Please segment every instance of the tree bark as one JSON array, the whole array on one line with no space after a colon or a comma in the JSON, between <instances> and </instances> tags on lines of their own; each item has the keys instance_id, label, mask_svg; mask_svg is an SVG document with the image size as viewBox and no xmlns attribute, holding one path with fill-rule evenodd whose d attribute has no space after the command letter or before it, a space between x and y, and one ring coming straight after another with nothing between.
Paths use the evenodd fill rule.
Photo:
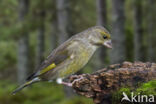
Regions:
<instances>
[{"instance_id":1,"label":"tree bark","mask_svg":"<svg viewBox=\"0 0 156 104\"><path fill-rule=\"evenodd\" d=\"M19 39L18 46L18 57L17 64L18 62L17 67L18 67L17 74L18 81L19 83L23 83L23 82L27 75L27 71L29 68L28 64L29 62L29 40L28 33L23 33L22 37ZM19 3L19 22L22 24L23 23L28 12L29 6L29 0L20 0Z\"/></svg>"},{"instance_id":2,"label":"tree bark","mask_svg":"<svg viewBox=\"0 0 156 104\"><path fill-rule=\"evenodd\" d=\"M142 8L142 2L139 0L134 0L134 31L135 29L134 38L134 45L135 53L134 51L135 56L134 54L135 57L134 57L136 61L145 61L145 55L143 41L144 34L143 33L143 25L142 27L143 23L143 19L142 21L143 14L142 11L143 13Z\"/></svg>"},{"instance_id":3,"label":"tree bark","mask_svg":"<svg viewBox=\"0 0 156 104\"><path fill-rule=\"evenodd\" d=\"M123 87L126 87L137 88L139 84L137 83L143 83L151 80L155 80L156 78L156 63L152 63L146 62L148 63L137 62L133 63L129 62L124 62L121 64L116 64L108 66L108 67L93 73L94 74L84 74L76 76L70 76L69 78L71 82L72 82L77 79L81 78L81 80L78 80L73 83L73 89L79 94L89 98L92 98L95 104L112 104L111 99L113 93Z\"/></svg>"},{"instance_id":4,"label":"tree bark","mask_svg":"<svg viewBox=\"0 0 156 104\"><path fill-rule=\"evenodd\" d=\"M124 8L124 4L125 0L113 0L112 3L113 3L112 10L113 8L112 23L113 21L112 26L112 36L113 44L113 48L110 54L111 62L112 63L114 63L123 62L126 56L125 51L125 35L124 31L125 29L124 25L125 21Z\"/></svg>"}]
</instances>

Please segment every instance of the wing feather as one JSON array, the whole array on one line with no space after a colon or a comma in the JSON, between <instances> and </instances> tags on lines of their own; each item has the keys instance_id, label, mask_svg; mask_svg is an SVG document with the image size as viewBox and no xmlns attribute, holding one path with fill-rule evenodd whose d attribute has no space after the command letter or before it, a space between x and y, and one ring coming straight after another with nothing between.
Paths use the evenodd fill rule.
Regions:
<instances>
[{"instance_id":1,"label":"wing feather","mask_svg":"<svg viewBox=\"0 0 156 104\"><path fill-rule=\"evenodd\" d=\"M72 43L72 41L68 41L66 42L54 50L47 58L37 69L35 72L36 73L34 73L27 78L27 80L31 80L33 78L43 74L55 68L56 66L57 68L57 65L61 63L65 60L70 57L70 55L68 51L68 50L67 46L68 48Z\"/></svg>"}]
</instances>

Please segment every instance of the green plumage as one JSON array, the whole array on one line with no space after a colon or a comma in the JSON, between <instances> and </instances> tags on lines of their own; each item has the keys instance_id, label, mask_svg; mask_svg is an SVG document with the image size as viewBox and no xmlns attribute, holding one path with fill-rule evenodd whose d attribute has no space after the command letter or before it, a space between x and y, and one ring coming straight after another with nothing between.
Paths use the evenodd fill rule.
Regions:
<instances>
[{"instance_id":1,"label":"green plumage","mask_svg":"<svg viewBox=\"0 0 156 104\"><path fill-rule=\"evenodd\" d=\"M111 48L111 44L110 35L108 31L104 28L100 26L96 26L91 28L90 28L80 33L75 35L68 40L62 44L51 53L47 58L37 69L31 76L29 76L27 80L28 82L34 80L35 78L40 79L36 81L40 81L45 80L47 81L52 80L59 78L64 78L76 72L82 68L86 64L97 49L98 48L103 45L107 46L107 47Z\"/></svg>"}]
</instances>

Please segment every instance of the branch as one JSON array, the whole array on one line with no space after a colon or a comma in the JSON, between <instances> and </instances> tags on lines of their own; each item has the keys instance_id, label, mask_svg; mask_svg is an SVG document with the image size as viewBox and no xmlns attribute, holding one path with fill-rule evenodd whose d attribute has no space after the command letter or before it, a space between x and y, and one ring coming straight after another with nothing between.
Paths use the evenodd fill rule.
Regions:
<instances>
[{"instance_id":1,"label":"branch","mask_svg":"<svg viewBox=\"0 0 156 104\"><path fill-rule=\"evenodd\" d=\"M151 80L156 79L156 64L147 62L148 63L137 62L133 63L127 62L123 62L125 63L111 65L108 67L98 71L92 74L84 74L76 76L72 76L70 77L70 81L74 81L76 79L82 78L81 80L77 81L75 81L73 85L73 89L79 94L89 98L92 98L95 104L104 104L105 100L107 103L111 103L111 101L107 101L111 99L111 94L115 91L119 90L121 87L128 86L134 88L136 88L138 83L142 82L146 82Z\"/></svg>"}]
</instances>

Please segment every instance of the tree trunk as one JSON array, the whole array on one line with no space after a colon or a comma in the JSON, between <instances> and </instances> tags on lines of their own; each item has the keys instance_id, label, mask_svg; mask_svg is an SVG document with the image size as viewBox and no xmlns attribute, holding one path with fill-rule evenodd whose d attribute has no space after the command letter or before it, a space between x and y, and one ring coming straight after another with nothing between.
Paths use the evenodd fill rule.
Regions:
<instances>
[{"instance_id":1,"label":"tree trunk","mask_svg":"<svg viewBox=\"0 0 156 104\"><path fill-rule=\"evenodd\" d=\"M45 32L45 27L44 23L45 19L45 11L43 10L41 10L39 14L40 22L37 36L37 44L36 59L36 67L38 67L40 65L44 58L44 47L45 43L44 45L45 36L44 38Z\"/></svg>"},{"instance_id":2,"label":"tree trunk","mask_svg":"<svg viewBox=\"0 0 156 104\"><path fill-rule=\"evenodd\" d=\"M67 40L69 32L70 21L69 23L70 19L69 18L69 0L56 0L57 15L58 30L58 43L60 44L64 42L66 40Z\"/></svg>"},{"instance_id":3,"label":"tree trunk","mask_svg":"<svg viewBox=\"0 0 156 104\"><path fill-rule=\"evenodd\" d=\"M112 23L113 21L112 26L112 36L113 44L113 48L110 54L111 62L112 63L116 63L124 61L125 57L126 57L125 50L125 36L124 29L125 31L124 25L125 21L124 10L124 4L125 0L113 0L113 2L112 0L113 4L112 8L113 6L112 10L113 8Z\"/></svg>"},{"instance_id":4,"label":"tree trunk","mask_svg":"<svg viewBox=\"0 0 156 104\"><path fill-rule=\"evenodd\" d=\"M104 26L106 29L107 25L107 10L106 6L107 8L106 4L106 0L96 0L97 15L97 25ZM97 69L98 66L99 68L106 64L107 62L108 57L107 50L105 47L103 47L98 50L97 51L97 52L94 56L93 61L94 59L93 63L94 61L94 67L95 65Z\"/></svg>"},{"instance_id":5,"label":"tree trunk","mask_svg":"<svg viewBox=\"0 0 156 104\"><path fill-rule=\"evenodd\" d=\"M57 16L57 21L58 25L57 23L58 29L58 42L59 44L63 43L66 39L67 40L68 37L71 36L71 27L72 23L71 25L70 10L70 2L72 1L68 0L56 0ZM72 97L73 95L72 89L68 87L65 86L64 89L67 97Z\"/></svg>"},{"instance_id":6,"label":"tree trunk","mask_svg":"<svg viewBox=\"0 0 156 104\"><path fill-rule=\"evenodd\" d=\"M139 88L140 83L144 83L151 80L155 80L156 78L156 63L152 63L146 62L148 63L137 62L133 63L129 62L124 62L121 64L116 64L108 66L108 67L101 70L97 71L92 74L84 74L76 76L70 76L69 79L70 79L72 83L74 81L72 88L79 94L89 98L92 98L95 104L112 104L112 94L117 91L121 88L126 87L136 89L138 86ZM121 102L115 102L115 104L121 104ZM73 80L78 80L76 81ZM80 79L81 77L81 81Z\"/></svg>"},{"instance_id":7,"label":"tree trunk","mask_svg":"<svg viewBox=\"0 0 156 104\"><path fill-rule=\"evenodd\" d=\"M142 8L142 2L138 0L134 0L134 31L135 29L134 38L134 47L135 51L134 55L135 53L134 57L135 55L135 60L144 61L145 59L145 55L143 43L143 36L144 38L143 29L143 25L142 27L143 22L142 17L143 17Z\"/></svg>"},{"instance_id":8,"label":"tree trunk","mask_svg":"<svg viewBox=\"0 0 156 104\"><path fill-rule=\"evenodd\" d=\"M51 29L52 27L51 31L52 29L51 34L51 50L54 50L58 45L58 41L57 43L58 37L57 36L58 32L57 25L58 25L56 19L52 22Z\"/></svg>"},{"instance_id":9,"label":"tree trunk","mask_svg":"<svg viewBox=\"0 0 156 104\"><path fill-rule=\"evenodd\" d=\"M56 5L55 8L52 14L52 18L51 27L51 50L55 49L58 45L58 35L61 35L59 34L58 33L58 25L57 16ZM54 0L54 4L56 4L56 0Z\"/></svg>"},{"instance_id":10,"label":"tree trunk","mask_svg":"<svg viewBox=\"0 0 156 104\"><path fill-rule=\"evenodd\" d=\"M28 62L29 64L29 40L28 33L23 33L22 37L19 39L18 46L18 58L17 62L18 60L17 64L18 62L17 66L18 68L17 75L18 81L19 83L23 83L23 82L27 75L27 70L29 69L28 65L29 67ZM25 17L27 14L29 6L29 0L20 0L19 3L19 22L21 22L21 25L23 21L24 23Z\"/></svg>"},{"instance_id":11,"label":"tree trunk","mask_svg":"<svg viewBox=\"0 0 156 104\"><path fill-rule=\"evenodd\" d=\"M50 40L51 44L51 51L55 49L58 45L58 34L59 36L58 31L58 27L57 14L56 1L58 0L53 0L52 3L52 4L54 8L51 12L52 12L51 23L51 35L49 36L51 36Z\"/></svg>"},{"instance_id":12,"label":"tree trunk","mask_svg":"<svg viewBox=\"0 0 156 104\"><path fill-rule=\"evenodd\" d=\"M154 40L156 40L155 38L156 38L154 33L155 29L156 24L155 26L156 20L155 22L155 17L154 13L156 12L155 9L155 2L156 4L155 0L149 0L147 1L148 5L148 20L147 18L148 22L147 20L148 24L147 22L148 26L148 61L152 61L151 62L156 60L156 57L154 57L155 55L155 50L156 48L154 48L155 46Z\"/></svg>"},{"instance_id":13,"label":"tree trunk","mask_svg":"<svg viewBox=\"0 0 156 104\"><path fill-rule=\"evenodd\" d=\"M97 16L97 25L101 25L102 26L107 27L107 5L106 0L96 0Z\"/></svg>"}]
</instances>

